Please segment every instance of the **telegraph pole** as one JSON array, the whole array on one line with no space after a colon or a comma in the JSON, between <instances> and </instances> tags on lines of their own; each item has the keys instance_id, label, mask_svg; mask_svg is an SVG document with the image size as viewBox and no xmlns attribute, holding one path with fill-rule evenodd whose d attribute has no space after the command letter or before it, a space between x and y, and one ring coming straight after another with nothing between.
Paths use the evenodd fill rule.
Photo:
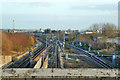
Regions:
<instances>
[{"instance_id":1,"label":"telegraph pole","mask_svg":"<svg viewBox=\"0 0 120 80\"><path fill-rule=\"evenodd\" d=\"M13 33L14 31L14 26L15 24L14 23L15 21L13 19Z\"/></svg>"}]
</instances>

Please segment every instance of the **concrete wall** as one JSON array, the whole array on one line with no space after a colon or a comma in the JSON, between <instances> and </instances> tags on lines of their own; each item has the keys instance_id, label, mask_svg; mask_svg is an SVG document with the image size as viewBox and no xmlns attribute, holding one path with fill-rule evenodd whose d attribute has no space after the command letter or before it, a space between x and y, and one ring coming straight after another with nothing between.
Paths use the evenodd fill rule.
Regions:
<instances>
[{"instance_id":1,"label":"concrete wall","mask_svg":"<svg viewBox=\"0 0 120 80\"><path fill-rule=\"evenodd\" d=\"M41 66L42 57L41 56L37 63L34 67L35 68L40 68Z\"/></svg>"},{"instance_id":2,"label":"concrete wall","mask_svg":"<svg viewBox=\"0 0 120 80\"><path fill-rule=\"evenodd\" d=\"M119 71L116 69L111 69L113 70L107 69L55 69L57 68L51 69L52 68L44 69L27 69L29 68L25 69L26 68L19 69L15 69L16 68L12 69L5 69L0 72L1 73L3 74L1 75L0 76L0 77L5 78L80 78L84 77L91 78L101 78L103 77L108 78L106 77L114 78L112 77L116 78L120 77L118 74L119 74Z\"/></svg>"},{"instance_id":3,"label":"concrete wall","mask_svg":"<svg viewBox=\"0 0 120 80\"><path fill-rule=\"evenodd\" d=\"M48 68L48 54L47 56L42 67L43 68Z\"/></svg>"},{"instance_id":4,"label":"concrete wall","mask_svg":"<svg viewBox=\"0 0 120 80\"><path fill-rule=\"evenodd\" d=\"M12 61L12 56L0 56L0 58L1 62L0 67L6 64L11 61Z\"/></svg>"}]
</instances>

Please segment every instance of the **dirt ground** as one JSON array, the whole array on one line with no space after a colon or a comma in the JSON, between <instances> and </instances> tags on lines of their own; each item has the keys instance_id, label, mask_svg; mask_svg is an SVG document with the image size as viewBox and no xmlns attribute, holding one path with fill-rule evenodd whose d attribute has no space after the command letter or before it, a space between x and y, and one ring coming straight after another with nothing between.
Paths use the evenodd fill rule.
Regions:
<instances>
[{"instance_id":1,"label":"dirt ground","mask_svg":"<svg viewBox=\"0 0 120 80\"><path fill-rule=\"evenodd\" d=\"M95 66L90 63L83 61L85 60L74 61L70 60L66 60L64 59L65 64L65 68L95 68Z\"/></svg>"}]
</instances>

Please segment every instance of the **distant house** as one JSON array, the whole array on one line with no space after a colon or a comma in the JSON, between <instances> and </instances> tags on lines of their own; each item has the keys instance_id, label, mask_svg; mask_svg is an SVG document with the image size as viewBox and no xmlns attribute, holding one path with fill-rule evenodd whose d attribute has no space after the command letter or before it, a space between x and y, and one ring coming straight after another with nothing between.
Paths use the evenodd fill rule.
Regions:
<instances>
[{"instance_id":1,"label":"distant house","mask_svg":"<svg viewBox=\"0 0 120 80\"><path fill-rule=\"evenodd\" d=\"M41 29L42 30L37 31L40 33L46 32L45 31Z\"/></svg>"},{"instance_id":2,"label":"distant house","mask_svg":"<svg viewBox=\"0 0 120 80\"><path fill-rule=\"evenodd\" d=\"M65 31L65 34L71 34L72 32L73 31L69 29Z\"/></svg>"},{"instance_id":3,"label":"distant house","mask_svg":"<svg viewBox=\"0 0 120 80\"><path fill-rule=\"evenodd\" d=\"M98 37L96 38L98 39L94 38L94 41L99 40L99 42L102 38L103 37Z\"/></svg>"},{"instance_id":4,"label":"distant house","mask_svg":"<svg viewBox=\"0 0 120 80\"><path fill-rule=\"evenodd\" d=\"M86 34L92 34L94 33L90 31L88 32L88 31L84 33Z\"/></svg>"},{"instance_id":5,"label":"distant house","mask_svg":"<svg viewBox=\"0 0 120 80\"><path fill-rule=\"evenodd\" d=\"M102 38L104 37L97 37L97 41L101 42L99 43L104 43L103 39ZM94 41L96 41L96 38L94 38Z\"/></svg>"},{"instance_id":6,"label":"distant house","mask_svg":"<svg viewBox=\"0 0 120 80\"><path fill-rule=\"evenodd\" d=\"M73 30L73 33L80 33L80 30Z\"/></svg>"},{"instance_id":7,"label":"distant house","mask_svg":"<svg viewBox=\"0 0 120 80\"><path fill-rule=\"evenodd\" d=\"M93 34L94 32L90 30L86 30L85 32L84 30L84 34Z\"/></svg>"},{"instance_id":8,"label":"distant house","mask_svg":"<svg viewBox=\"0 0 120 80\"><path fill-rule=\"evenodd\" d=\"M16 29L12 30L14 29L8 29L7 32L12 33L23 33L28 32L26 30L22 30Z\"/></svg>"},{"instance_id":9,"label":"distant house","mask_svg":"<svg viewBox=\"0 0 120 80\"><path fill-rule=\"evenodd\" d=\"M120 37L115 37L117 38L107 38L107 41L105 42L113 43L120 44Z\"/></svg>"},{"instance_id":10,"label":"distant house","mask_svg":"<svg viewBox=\"0 0 120 80\"><path fill-rule=\"evenodd\" d=\"M102 33L102 30L96 30L96 33Z\"/></svg>"},{"instance_id":11,"label":"distant house","mask_svg":"<svg viewBox=\"0 0 120 80\"><path fill-rule=\"evenodd\" d=\"M85 34L85 32L80 32L80 34Z\"/></svg>"}]
</instances>

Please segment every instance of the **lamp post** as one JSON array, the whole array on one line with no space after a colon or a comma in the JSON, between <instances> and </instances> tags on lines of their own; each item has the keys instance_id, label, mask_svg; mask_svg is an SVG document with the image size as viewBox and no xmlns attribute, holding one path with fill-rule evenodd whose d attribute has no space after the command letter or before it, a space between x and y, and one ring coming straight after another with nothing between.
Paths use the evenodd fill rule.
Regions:
<instances>
[{"instance_id":1,"label":"lamp post","mask_svg":"<svg viewBox=\"0 0 120 80\"><path fill-rule=\"evenodd\" d=\"M98 44L97 45L98 39L96 36L96 51L99 56Z\"/></svg>"},{"instance_id":2,"label":"lamp post","mask_svg":"<svg viewBox=\"0 0 120 80\"><path fill-rule=\"evenodd\" d=\"M31 48L29 48L30 60L30 68L32 68L32 52Z\"/></svg>"},{"instance_id":3,"label":"lamp post","mask_svg":"<svg viewBox=\"0 0 120 80\"><path fill-rule=\"evenodd\" d=\"M112 57L112 62L115 66L116 62L115 63L116 56L116 43L114 44L115 48L114 51L114 55Z\"/></svg>"},{"instance_id":4,"label":"lamp post","mask_svg":"<svg viewBox=\"0 0 120 80\"><path fill-rule=\"evenodd\" d=\"M89 53L91 51L90 46L91 48L91 44L89 42Z\"/></svg>"}]
</instances>

